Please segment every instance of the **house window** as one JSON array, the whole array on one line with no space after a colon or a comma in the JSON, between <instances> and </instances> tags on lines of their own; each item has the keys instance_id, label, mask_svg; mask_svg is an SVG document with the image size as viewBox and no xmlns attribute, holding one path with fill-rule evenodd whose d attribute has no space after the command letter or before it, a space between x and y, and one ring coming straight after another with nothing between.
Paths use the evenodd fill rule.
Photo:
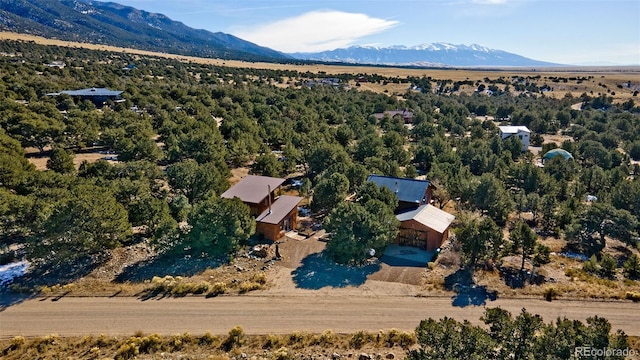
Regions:
<instances>
[{"instance_id":1,"label":"house window","mask_svg":"<svg viewBox=\"0 0 640 360\"><path fill-rule=\"evenodd\" d=\"M519 139L522 140L523 139L523 135L519 135Z\"/></svg>"},{"instance_id":2,"label":"house window","mask_svg":"<svg viewBox=\"0 0 640 360\"><path fill-rule=\"evenodd\" d=\"M291 225L291 216L287 216L280 224L280 230L283 230L288 231L292 230Z\"/></svg>"}]
</instances>

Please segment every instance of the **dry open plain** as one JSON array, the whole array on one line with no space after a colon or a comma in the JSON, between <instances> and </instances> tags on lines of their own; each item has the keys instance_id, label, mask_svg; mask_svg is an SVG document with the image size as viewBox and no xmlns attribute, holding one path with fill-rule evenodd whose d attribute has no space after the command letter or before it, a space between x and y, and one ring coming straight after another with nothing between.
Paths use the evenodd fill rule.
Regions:
<instances>
[{"instance_id":1,"label":"dry open plain","mask_svg":"<svg viewBox=\"0 0 640 360\"><path fill-rule=\"evenodd\" d=\"M331 75L342 74L376 74L387 77L397 77L401 79L411 76L420 77L425 76L430 77L434 80L470 81L482 81L486 78L493 80L501 77L510 78L514 76L523 77L539 77L539 80L530 80L539 84L547 83L555 88L546 95L559 98L564 96L568 93L576 97L583 93L593 91L593 95L600 93L607 93L619 102L632 97L635 90L631 88L618 87L629 82L637 84L640 80L640 67L636 66L620 67L573 67L537 68L419 68L316 64L288 64L253 62L194 57L111 46L100 44L89 44L52 39L36 36L6 32L0 32L0 41L8 40L32 41L40 44L83 48L148 56L160 57L201 64L232 67L277 70L291 70L301 72L322 73ZM407 86L400 84L390 84L362 83L363 89L392 94L400 94L406 92ZM548 79L553 77L593 78L574 84L551 84ZM616 94L611 95L610 90Z\"/></svg>"}]
</instances>

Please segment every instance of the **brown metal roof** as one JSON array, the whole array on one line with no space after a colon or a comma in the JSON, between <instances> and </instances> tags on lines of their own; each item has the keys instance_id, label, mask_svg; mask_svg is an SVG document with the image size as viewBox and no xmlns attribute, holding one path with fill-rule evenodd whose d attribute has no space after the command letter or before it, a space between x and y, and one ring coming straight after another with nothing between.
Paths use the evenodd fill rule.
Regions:
<instances>
[{"instance_id":1,"label":"brown metal roof","mask_svg":"<svg viewBox=\"0 0 640 360\"><path fill-rule=\"evenodd\" d=\"M282 195L276 199L271 206L271 212L267 208L263 213L256 217L256 221L259 222L273 224L277 224L281 222L292 210L297 208L298 204L302 201L303 197L292 196L286 195Z\"/></svg>"},{"instance_id":2,"label":"brown metal roof","mask_svg":"<svg viewBox=\"0 0 640 360\"><path fill-rule=\"evenodd\" d=\"M232 198L236 197L240 198L243 202L257 204L266 198L268 194L268 186L270 186L272 192L283 183L286 179L263 176L249 175L242 179L236 184L221 195L224 198Z\"/></svg>"}]
</instances>

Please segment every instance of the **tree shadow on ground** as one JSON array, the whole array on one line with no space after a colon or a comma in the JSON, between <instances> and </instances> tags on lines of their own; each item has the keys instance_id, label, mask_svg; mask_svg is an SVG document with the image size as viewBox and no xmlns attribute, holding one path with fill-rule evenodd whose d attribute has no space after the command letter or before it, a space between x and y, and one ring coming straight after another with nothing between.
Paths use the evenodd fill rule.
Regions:
<instances>
[{"instance_id":1,"label":"tree shadow on ground","mask_svg":"<svg viewBox=\"0 0 640 360\"><path fill-rule=\"evenodd\" d=\"M350 286L358 286L363 284L369 275L378 271L381 267L379 263L372 264L360 267L342 265L338 264L327 258L321 252L308 255L302 261L302 265L292 272L294 282L298 288L317 290L326 287L340 288Z\"/></svg>"},{"instance_id":2,"label":"tree shadow on ground","mask_svg":"<svg viewBox=\"0 0 640 360\"><path fill-rule=\"evenodd\" d=\"M19 304L34 297L34 294L28 293L19 293L13 292L9 290L0 291L0 312L11 306Z\"/></svg>"},{"instance_id":3,"label":"tree shadow on ground","mask_svg":"<svg viewBox=\"0 0 640 360\"><path fill-rule=\"evenodd\" d=\"M452 298L452 305L457 307L476 306L481 306L486 305L487 301L495 301L497 298L497 291L489 291L486 286L477 285L473 279L473 274L471 270L462 268L452 274L448 275L445 279L445 288L456 293Z\"/></svg>"},{"instance_id":4,"label":"tree shadow on ground","mask_svg":"<svg viewBox=\"0 0 640 360\"><path fill-rule=\"evenodd\" d=\"M519 268L517 268L506 266L502 266L504 267L500 267L500 277L504 280L505 284L513 289L517 289L522 288L528 283L538 285L544 284L546 280L545 276L538 273L535 273L532 277L530 271L524 270L521 272Z\"/></svg>"},{"instance_id":5,"label":"tree shadow on ground","mask_svg":"<svg viewBox=\"0 0 640 360\"><path fill-rule=\"evenodd\" d=\"M124 268L122 272L115 277L114 282L138 282L151 279L155 276L163 277L168 275L171 276L192 276L202 272L207 269L216 268L228 262L228 258L224 257L198 257L172 252L166 252L158 255L150 259L133 264Z\"/></svg>"},{"instance_id":6,"label":"tree shadow on ground","mask_svg":"<svg viewBox=\"0 0 640 360\"><path fill-rule=\"evenodd\" d=\"M104 253L99 254L79 256L73 259L60 260L56 258L46 260L32 261L29 265L27 272L23 275L14 279L11 286L0 288L0 311L10 306L18 304L35 296L40 288L45 286L50 287L56 285L63 285L71 283L89 274L106 261L109 257Z\"/></svg>"}]
</instances>

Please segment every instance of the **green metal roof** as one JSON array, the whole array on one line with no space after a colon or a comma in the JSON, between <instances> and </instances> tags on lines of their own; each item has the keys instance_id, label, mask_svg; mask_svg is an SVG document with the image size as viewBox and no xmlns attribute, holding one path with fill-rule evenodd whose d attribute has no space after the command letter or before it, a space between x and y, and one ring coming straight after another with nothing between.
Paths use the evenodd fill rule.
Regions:
<instances>
[{"instance_id":1,"label":"green metal roof","mask_svg":"<svg viewBox=\"0 0 640 360\"><path fill-rule=\"evenodd\" d=\"M563 156L565 160L572 159L574 159L573 158L572 154L567 151L563 149L557 148L558 149L553 149L544 154L543 159L547 160L552 158L556 156Z\"/></svg>"}]
</instances>

